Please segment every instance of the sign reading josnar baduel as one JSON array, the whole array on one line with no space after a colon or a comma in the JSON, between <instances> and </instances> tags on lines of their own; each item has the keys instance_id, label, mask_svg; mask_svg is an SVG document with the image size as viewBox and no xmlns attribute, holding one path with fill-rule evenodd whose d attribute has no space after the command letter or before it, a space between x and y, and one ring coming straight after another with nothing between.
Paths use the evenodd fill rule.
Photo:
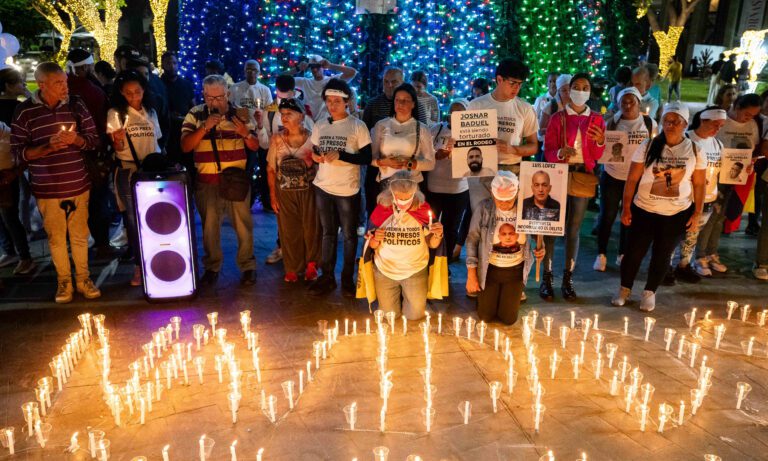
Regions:
<instances>
[{"instance_id":1,"label":"sign reading josnar baduel","mask_svg":"<svg viewBox=\"0 0 768 461\"><path fill-rule=\"evenodd\" d=\"M451 114L451 129L454 139L454 145L451 153L452 163L452 174L453 178L474 177L490 177L495 176L498 166L497 138L498 133L497 113L496 109L484 110L456 111Z\"/></svg>"}]
</instances>

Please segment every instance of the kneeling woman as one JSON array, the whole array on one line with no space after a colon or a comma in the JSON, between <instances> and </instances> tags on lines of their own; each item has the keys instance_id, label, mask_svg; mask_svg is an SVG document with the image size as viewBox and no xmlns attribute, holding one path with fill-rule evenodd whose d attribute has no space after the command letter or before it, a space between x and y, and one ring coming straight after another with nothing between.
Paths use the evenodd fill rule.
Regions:
<instances>
[{"instance_id":1,"label":"kneeling woman","mask_svg":"<svg viewBox=\"0 0 768 461\"><path fill-rule=\"evenodd\" d=\"M639 146L633 156L623 195L622 223L629 228L627 238L627 251L621 265L621 284L619 292L611 303L616 306L622 306L627 302L641 263L648 249L652 248L647 281L641 298L640 309L649 312L655 309L655 293L666 272L670 256L686 231L696 232L704 203L707 160L705 153L690 139L684 136L689 114L687 107L680 102L665 104L662 115L662 133Z\"/></svg>"},{"instance_id":2,"label":"kneeling woman","mask_svg":"<svg viewBox=\"0 0 768 461\"><path fill-rule=\"evenodd\" d=\"M402 313L408 320L416 320L424 317L428 290L428 277L429 249L438 247L443 237L443 227L438 221L430 225L430 207L425 201L424 196L418 189L418 183L410 178L410 172L402 171L395 174L389 184L388 188L379 194L376 207L370 217L375 230L369 239L369 245L374 251L374 278L375 290L380 309L386 312Z\"/></svg>"},{"instance_id":3,"label":"kneeling woman","mask_svg":"<svg viewBox=\"0 0 768 461\"><path fill-rule=\"evenodd\" d=\"M527 236L516 232L517 196L519 182L516 174L506 171L499 171L491 184L492 198L485 199L473 214L466 243L466 254L467 276L466 289L468 293L479 293L477 299L478 317L488 323L498 317L505 324L514 324L517 319L525 277L529 270L532 262L530 246ZM537 248L534 252L536 259L540 261L544 258L545 250Z\"/></svg>"}]
</instances>

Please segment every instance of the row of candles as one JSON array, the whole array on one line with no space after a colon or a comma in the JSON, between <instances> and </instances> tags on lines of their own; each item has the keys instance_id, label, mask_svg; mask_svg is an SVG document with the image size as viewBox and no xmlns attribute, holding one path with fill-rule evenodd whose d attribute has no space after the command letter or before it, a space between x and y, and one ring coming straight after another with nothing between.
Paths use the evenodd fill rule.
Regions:
<instances>
[{"instance_id":1,"label":"row of candles","mask_svg":"<svg viewBox=\"0 0 768 461\"><path fill-rule=\"evenodd\" d=\"M178 342L181 317L173 317L170 324L152 334L152 341L143 346L145 357L129 366L131 376L124 389L117 390L110 384L109 330L104 327L104 315L81 314L78 318L83 328L72 334L50 365L60 391L88 346L93 334L92 319L101 347L97 352L106 400L119 427L123 399L133 415L133 402L138 402L141 425L145 422L146 411L152 411L152 402L160 399L163 387L160 380L160 368L165 369L167 389L171 388L171 375L178 380L179 370L183 371L185 385L189 385L187 362L194 363L199 383L203 382L204 356L192 358L192 344L173 343L173 336ZM637 367L632 370L625 355L614 374L609 387L611 395L619 395L619 378L624 387L625 410L629 413L637 398L636 410L643 432L649 417L649 405L655 388L649 383L642 384L642 375ZM230 377L229 400L233 423L237 421L237 412L241 397L240 379L243 375L234 353L234 344L226 342L226 329L216 329L218 313L208 313L209 324L224 354L216 356L216 367L221 384L225 363ZM523 320L523 339L529 366L529 387L533 395L534 430L538 432L544 407L540 400L545 391L539 381L537 347L531 340L536 328L538 313L532 310ZM48 408L53 387L53 377L39 379L36 395L38 402L26 402L22 408L29 436L34 435L43 448L51 429L50 424L41 422ZM380 395L383 401L381 413L380 430L385 431L387 401L392 388L391 371L386 370L387 337L383 322L385 316L391 333L395 330L395 314L376 311L374 316L379 344ZM424 423L429 433L434 420L433 395L436 389L431 383L431 356L434 340L430 340L430 314L420 325L424 339L426 367L421 370L425 383ZM692 335L688 343L684 334L680 336L677 349L679 359L687 348L692 368L701 345L695 340L701 340L701 327L696 327L696 307L684 315ZM691 414L695 415L711 385L712 368L706 366L706 354L701 361L697 388L691 390ZM258 339L258 333L250 331L250 311L242 311L240 318L242 331L250 350L257 380L261 384ZM579 379L579 368L584 363L585 345L590 329L599 329L599 317L596 313L593 320L589 318L581 319L580 326L584 339L580 341L580 352L571 359L575 379ZM334 329L324 328L325 340L313 343L315 370L319 369L321 356L324 360L334 343L338 342L339 324L337 319ZM466 327L466 339L471 340L476 328L479 342L485 344L486 324L470 318L453 317L454 335L460 336L463 322ZM666 404L660 404L658 430L662 433L668 421L683 424L685 404L682 400L676 418L674 408ZM512 392L518 375L514 370L514 358L510 350L510 337L505 337L504 357L507 362L507 388ZM597 332L593 337L597 359L592 362L595 379L600 380L605 362L601 352L604 336ZM277 423L276 398L261 389L262 409L272 423ZM727 306L728 321L739 308L742 322L747 322L751 306L728 301ZM198 352L210 339L208 331L203 325L193 325L193 333ZM95 444L90 443L93 458L107 459L109 441L103 438ZM0 441L13 455L14 449L13 427L0 429ZM559 327L561 346L565 349L569 334L576 326L575 311L570 311L571 326ZM488 383L495 413L502 388L500 381ZM291 411L294 406L294 383L290 380L281 383ZM736 409L740 409L752 386L739 381ZM618 346L609 343L605 345L608 368L612 370ZM554 350L549 361L550 378L555 379L558 366L562 359ZM719 350L726 327L719 323L714 329L714 348ZM357 405L353 402L344 409L350 427L354 429ZM471 409L470 401L458 404L464 423L468 425ZM667 327L664 338L665 348L669 352L676 330ZM646 316L644 341L648 341L656 320ZM754 355L754 336L741 344L747 356ZM542 318L546 335L551 336L553 321L551 315ZM140 372L148 377L150 370L154 370L155 382L141 383ZM757 313L757 324L764 327L768 309ZM501 333L494 328L494 349L499 352ZM169 348L171 353L166 361L155 366L154 362ZM303 370L299 370L299 396L304 390ZM439 312L437 333L442 334L443 315ZM312 380L311 359L306 366L308 383ZM706 311L704 322L712 322L711 311ZM403 334L407 334L407 319L402 317ZM371 334L370 319L366 319L366 334ZM628 334L628 320L625 316L623 334ZM345 318L345 336L349 335L349 320ZM352 323L352 334L357 335L357 321ZM230 450L235 458L236 441ZM205 452L201 449L201 461L205 461ZM167 446L163 458L167 460Z\"/></svg>"}]
</instances>

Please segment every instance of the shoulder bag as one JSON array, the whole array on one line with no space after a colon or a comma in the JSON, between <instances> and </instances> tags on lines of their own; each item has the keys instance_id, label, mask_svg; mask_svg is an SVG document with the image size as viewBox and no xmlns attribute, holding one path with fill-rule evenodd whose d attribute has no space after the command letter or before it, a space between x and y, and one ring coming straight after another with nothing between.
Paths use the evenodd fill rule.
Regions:
<instances>
[{"instance_id":1,"label":"shoulder bag","mask_svg":"<svg viewBox=\"0 0 768 461\"><path fill-rule=\"evenodd\" d=\"M591 198L596 196L596 189L598 182L598 178L592 173L581 171L570 171L568 179L568 195L581 198ZM566 118L566 114L564 110L561 116L562 148L567 146Z\"/></svg>"},{"instance_id":2,"label":"shoulder bag","mask_svg":"<svg viewBox=\"0 0 768 461\"><path fill-rule=\"evenodd\" d=\"M238 202L246 199L251 188L251 184L248 175L244 169L236 167L228 167L222 171L220 159L215 137L216 128L211 129L211 143L215 161L217 166L217 170L219 173L219 193L220 197L226 200Z\"/></svg>"}]
</instances>

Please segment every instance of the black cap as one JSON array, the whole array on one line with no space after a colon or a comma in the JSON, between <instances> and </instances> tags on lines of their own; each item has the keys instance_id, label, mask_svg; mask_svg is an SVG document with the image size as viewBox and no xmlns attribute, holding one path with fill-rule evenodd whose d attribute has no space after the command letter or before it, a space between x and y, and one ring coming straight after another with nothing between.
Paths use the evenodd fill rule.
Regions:
<instances>
[{"instance_id":1,"label":"black cap","mask_svg":"<svg viewBox=\"0 0 768 461\"><path fill-rule=\"evenodd\" d=\"M284 98L279 102L278 110L287 109L303 114L305 113L303 105L300 101L294 98Z\"/></svg>"},{"instance_id":2,"label":"black cap","mask_svg":"<svg viewBox=\"0 0 768 461\"><path fill-rule=\"evenodd\" d=\"M121 45L116 48L114 53L114 57L117 58L140 59L142 54L136 48L131 45Z\"/></svg>"},{"instance_id":3,"label":"black cap","mask_svg":"<svg viewBox=\"0 0 768 461\"><path fill-rule=\"evenodd\" d=\"M80 48L76 48L69 51L67 55L67 60L73 63L77 63L87 59L93 55L89 52Z\"/></svg>"}]
</instances>

